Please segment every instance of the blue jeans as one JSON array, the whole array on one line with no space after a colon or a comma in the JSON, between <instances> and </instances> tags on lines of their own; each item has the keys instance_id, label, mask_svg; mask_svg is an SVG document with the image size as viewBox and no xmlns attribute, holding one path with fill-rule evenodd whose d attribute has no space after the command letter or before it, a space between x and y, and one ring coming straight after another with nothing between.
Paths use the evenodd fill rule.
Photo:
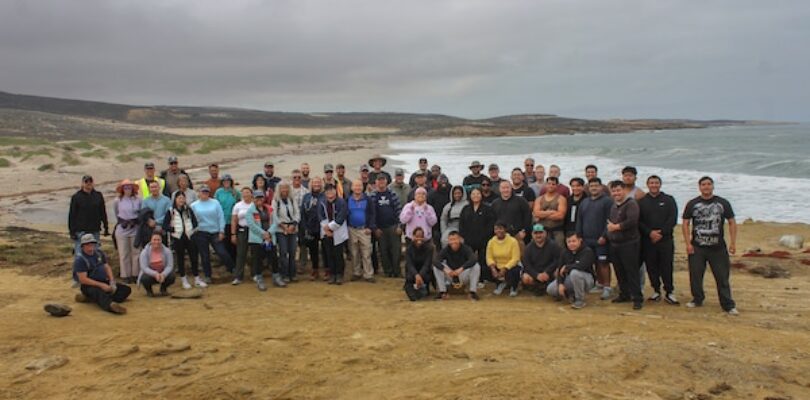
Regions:
<instances>
[{"instance_id":1,"label":"blue jeans","mask_svg":"<svg viewBox=\"0 0 810 400\"><path fill-rule=\"evenodd\" d=\"M220 259L226 266L227 269L230 273L234 271L235 264L233 260L230 256L223 242L219 240L218 233L213 233L198 231L192 236L197 245L204 273L206 277L210 278L212 274L209 245L215 252Z\"/></svg>"},{"instance_id":2,"label":"blue jeans","mask_svg":"<svg viewBox=\"0 0 810 400\"><path fill-rule=\"evenodd\" d=\"M297 234L277 234L276 238L279 250L279 261L280 271L282 276L290 279L296 277L296 268L295 255L297 247Z\"/></svg>"}]
</instances>

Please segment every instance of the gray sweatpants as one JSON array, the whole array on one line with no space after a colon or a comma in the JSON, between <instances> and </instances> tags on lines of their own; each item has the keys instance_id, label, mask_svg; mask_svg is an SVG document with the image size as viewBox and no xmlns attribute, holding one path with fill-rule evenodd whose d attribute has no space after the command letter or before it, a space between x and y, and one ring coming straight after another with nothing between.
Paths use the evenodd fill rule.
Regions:
<instances>
[{"instance_id":1,"label":"gray sweatpants","mask_svg":"<svg viewBox=\"0 0 810 400\"><path fill-rule=\"evenodd\" d=\"M567 294L573 293L575 301L584 301L586 293L592 289L594 285L593 275L587 272L577 270L573 270L565 277L564 284ZM555 298L559 297L559 292L558 288L559 284L556 279L547 286L547 294Z\"/></svg>"},{"instance_id":2,"label":"gray sweatpants","mask_svg":"<svg viewBox=\"0 0 810 400\"><path fill-rule=\"evenodd\" d=\"M467 286L469 292L477 292L477 284L479 280L481 271L480 266L477 262L473 267L464 270L459 277L461 283ZM437 289L440 292L447 292L447 285L453 284L452 283L451 279L447 276L443 270L433 267L433 272L436 279Z\"/></svg>"}]
</instances>

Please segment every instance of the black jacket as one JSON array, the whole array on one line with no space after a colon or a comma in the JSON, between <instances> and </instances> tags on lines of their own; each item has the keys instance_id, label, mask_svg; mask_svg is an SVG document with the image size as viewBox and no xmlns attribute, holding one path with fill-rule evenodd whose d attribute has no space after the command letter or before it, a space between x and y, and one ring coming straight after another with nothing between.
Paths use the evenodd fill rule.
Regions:
<instances>
[{"instance_id":1,"label":"black jacket","mask_svg":"<svg viewBox=\"0 0 810 400\"><path fill-rule=\"evenodd\" d=\"M593 274L593 267L595 260L594 252L588 247L583 244L577 252L573 252L567 249L565 249L561 256L560 267L566 267L566 273L564 275L573 270L579 270Z\"/></svg>"},{"instance_id":2,"label":"black jacket","mask_svg":"<svg viewBox=\"0 0 810 400\"><path fill-rule=\"evenodd\" d=\"M556 270L560 265L561 251L561 247L554 242L547 239L543 247L539 247L532 241L526 245L522 259L524 272L535 278L539 274L544 272L553 277Z\"/></svg>"},{"instance_id":3,"label":"black jacket","mask_svg":"<svg viewBox=\"0 0 810 400\"><path fill-rule=\"evenodd\" d=\"M405 253L406 269L406 282L413 282L417 273L427 282L432 275L432 268L434 260L434 246L427 240L418 248L412 243L408 245Z\"/></svg>"},{"instance_id":4,"label":"black jacket","mask_svg":"<svg viewBox=\"0 0 810 400\"><path fill-rule=\"evenodd\" d=\"M635 199L629 198L618 204L613 204L610 211L609 222L620 224L620 231L608 232L605 228L605 234L610 244L618 246L637 242L640 240L639 225L639 206Z\"/></svg>"},{"instance_id":5,"label":"black jacket","mask_svg":"<svg viewBox=\"0 0 810 400\"><path fill-rule=\"evenodd\" d=\"M102 224L105 231L109 231L109 227L106 210L105 202L102 194L94 189L89 193L79 189L71 198L68 217L68 222L69 232L73 237L79 232L100 232Z\"/></svg>"},{"instance_id":6,"label":"black jacket","mask_svg":"<svg viewBox=\"0 0 810 400\"><path fill-rule=\"evenodd\" d=\"M438 189L434 191L428 193L427 203L434 209L436 215L440 217L445 206L450 202L450 198L451 186L448 184L446 188L441 187L441 184ZM438 224L435 225L434 230L439 228Z\"/></svg>"},{"instance_id":7,"label":"black jacket","mask_svg":"<svg viewBox=\"0 0 810 400\"><path fill-rule=\"evenodd\" d=\"M453 251L449 245L444 247L440 252L435 264L438 269L443 269L444 265L445 264L452 269L462 268L467 269L472 268L477 262L477 258L471 247L463 243L457 251Z\"/></svg>"},{"instance_id":8,"label":"black jacket","mask_svg":"<svg viewBox=\"0 0 810 400\"><path fill-rule=\"evenodd\" d=\"M677 223L678 210L675 199L671 196L661 192L658 196L654 197L647 193L639 202L640 217L639 218L639 228L645 240L649 240L649 236L652 230L661 230L664 239L672 239L673 230Z\"/></svg>"},{"instance_id":9,"label":"black jacket","mask_svg":"<svg viewBox=\"0 0 810 400\"><path fill-rule=\"evenodd\" d=\"M573 195L569 196L567 200L567 207L568 207L566 215L564 222L564 230L566 234L570 232L576 232L577 226L577 219L579 216L579 207L582 202L587 196L587 195L583 193L579 200L575 200Z\"/></svg>"},{"instance_id":10,"label":"black jacket","mask_svg":"<svg viewBox=\"0 0 810 400\"><path fill-rule=\"evenodd\" d=\"M505 223L509 234L514 235L521 231L529 231L532 224L532 214L527 202L523 198L512 196L507 200L503 200L503 197L499 198L493 202L492 207L495 213L497 221Z\"/></svg>"},{"instance_id":11,"label":"black jacket","mask_svg":"<svg viewBox=\"0 0 810 400\"><path fill-rule=\"evenodd\" d=\"M490 238L494 235L495 213L491 207L482 203L476 211L471 204L466 205L461 213L459 224L459 232L465 240L465 243L474 249L485 249Z\"/></svg>"}]
</instances>

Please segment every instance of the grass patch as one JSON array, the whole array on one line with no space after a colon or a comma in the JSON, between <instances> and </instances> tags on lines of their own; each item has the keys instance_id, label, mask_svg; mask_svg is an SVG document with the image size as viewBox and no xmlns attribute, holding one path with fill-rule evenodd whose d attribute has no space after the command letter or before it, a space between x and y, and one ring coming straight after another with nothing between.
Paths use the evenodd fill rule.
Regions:
<instances>
[{"instance_id":1,"label":"grass patch","mask_svg":"<svg viewBox=\"0 0 810 400\"><path fill-rule=\"evenodd\" d=\"M1 230L0 235L7 243L0 245L0 268L20 268L25 275L46 276L67 276L72 268L72 243L66 236L55 233L34 230L26 228L10 226Z\"/></svg>"},{"instance_id":2,"label":"grass patch","mask_svg":"<svg viewBox=\"0 0 810 400\"><path fill-rule=\"evenodd\" d=\"M27 150L20 153L22 157L20 161L26 161L34 157L38 156L42 156L53 157L52 150L45 148L37 148L35 149Z\"/></svg>"},{"instance_id":3,"label":"grass patch","mask_svg":"<svg viewBox=\"0 0 810 400\"><path fill-rule=\"evenodd\" d=\"M0 158L0 168L4 168L12 166L9 160L5 158Z\"/></svg>"},{"instance_id":4,"label":"grass patch","mask_svg":"<svg viewBox=\"0 0 810 400\"><path fill-rule=\"evenodd\" d=\"M85 141L81 141L77 142L71 143L71 146L76 149L89 150L93 149L93 145Z\"/></svg>"},{"instance_id":5,"label":"grass patch","mask_svg":"<svg viewBox=\"0 0 810 400\"><path fill-rule=\"evenodd\" d=\"M54 164L50 163L46 164L44 164L37 168L38 171L42 172L46 171L50 171L54 170L55 167Z\"/></svg>"},{"instance_id":6,"label":"grass patch","mask_svg":"<svg viewBox=\"0 0 810 400\"><path fill-rule=\"evenodd\" d=\"M156 156L153 152L148 150L136 152L125 154L120 154L116 156L116 160L120 162L130 162L139 159L151 159Z\"/></svg>"},{"instance_id":7,"label":"grass patch","mask_svg":"<svg viewBox=\"0 0 810 400\"><path fill-rule=\"evenodd\" d=\"M100 158L102 159L107 157L108 156L108 152L102 148L98 148L93 150L85 152L80 154L81 157L92 158Z\"/></svg>"},{"instance_id":8,"label":"grass patch","mask_svg":"<svg viewBox=\"0 0 810 400\"><path fill-rule=\"evenodd\" d=\"M82 163L81 162L74 154L69 152L64 152L66 153L63 153L62 161L69 166L74 166L79 165Z\"/></svg>"},{"instance_id":9,"label":"grass patch","mask_svg":"<svg viewBox=\"0 0 810 400\"><path fill-rule=\"evenodd\" d=\"M46 145L51 143L50 141L43 139L36 138L16 137L7 137L3 136L5 137L0 137L0 146L10 146L33 145Z\"/></svg>"},{"instance_id":10,"label":"grass patch","mask_svg":"<svg viewBox=\"0 0 810 400\"><path fill-rule=\"evenodd\" d=\"M189 154L190 150L191 142L187 141L169 140L171 141L163 141L162 145L164 150L169 153L173 155L184 155Z\"/></svg>"}]
</instances>

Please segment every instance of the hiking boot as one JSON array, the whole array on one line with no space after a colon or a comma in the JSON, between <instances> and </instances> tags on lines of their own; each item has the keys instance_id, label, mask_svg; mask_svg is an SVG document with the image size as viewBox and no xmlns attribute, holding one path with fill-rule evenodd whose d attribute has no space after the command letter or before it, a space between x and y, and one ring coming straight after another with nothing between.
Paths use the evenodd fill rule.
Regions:
<instances>
[{"instance_id":1,"label":"hiking boot","mask_svg":"<svg viewBox=\"0 0 810 400\"><path fill-rule=\"evenodd\" d=\"M735 308L732 308L726 311L727 315L732 316L738 316L740 315L739 311Z\"/></svg>"},{"instance_id":2,"label":"hiking boot","mask_svg":"<svg viewBox=\"0 0 810 400\"><path fill-rule=\"evenodd\" d=\"M469 295L470 300L475 301L479 301L480 299L480 298L477 294L477 292L470 292Z\"/></svg>"},{"instance_id":3,"label":"hiking boot","mask_svg":"<svg viewBox=\"0 0 810 400\"><path fill-rule=\"evenodd\" d=\"M697 302L693 300L693 301L688 302L686 305L687 308L693 308L702 307L702 303Z\"/></svg>"},{"instance_id":4,"label":"hiking boot","mask_svg":"<svg viewBox=\"0 0 810 400\"><path fill-rule=\"evenodd\" d=\"M656 291L653 295L650 296L647 300L651 302L660 302L662 299L661 293Z\"/></svg>"},{"instance_id":5,"label":"hiking boot","mask_svg":"<svg viewBox=\"0 0 810 400\"><path fill-rule=\"evenodd\" d=\"M681 304L679 302L673 293L667 293L664 298L665 301L669 304L673 305L677 305Z\"/></svg>"},{"instance_id":6,"label":"hiking boot","mask_svg":"<svg viewBox=\"0 0 810 400\"><path fill-rule=\"evenodd\" d=\"M88 303L92 302L83 294L81 293L77 293L74 298L75 302L80 303Z\"/></svg>"},{"instance_id":7,"label":"hiking boot","mask_svg":"<svg viewBox=\"0 0 810 400\"><path fill-rule=\"evenodd\" d=\"M260 291L264 291L268 290L263 279L262 275L258 275L254 276L254 278L255 283L256 282L258 290Z\"/></svg>"},{"instance_id":8,"label":"hiking boot","mask_svg":"<svg viewBox=\"0 0 810 400\"><path fill-rule=\"evenodd\" d=\"M184 290L190 290L192 287L188 279L188 277L184 276L181 279L181 283Z\"/></svg>"},{"instance_id":9,"label":"hiking boot","mask_svg":"<svg viewBox=\"0 0 810 400\"><path fill-rule=\"evenodd\" d=\"M571 304L572 309L581 309L585 307L586 305L586 303L584 301L578 300Z\"/></svg>"},{"instance_id":10,"label":"hiking boot","mask_svg":"<svg viewBox=\"0 0 810 400\"><path fill-rule=\"evenodd\" d=\"M72 310L69 306L61 304L55 304L51 303L44 306L44 310L52 316L57 317L64 317L70 314Z\"/></svg>"},{"instance_id":11,"label":"hiking boot","mask_svg":"<svg viewBox=\"0 0 810 400\"><path fill-rule=\"evenodd\" d=\"M518 290L516 288L512 288L511 290L510 288L510 292L509 296L512 297L517 297L518 293Z\"/></svg>"},{"instance_id":12,"label":"hiking boot","mask_svg":"<svg viewBox=\"0 0 810 400\"><path fill-rule=\"evenodd\" d=\"M612 288L608 286L604 286L606 287L603 287L601 296L600 297L601 300L608 300L612 295Z\"/></svg>"},{"instance_id":13,"label":"hiking boot","mask_svg":"<svg viewBox=\"0 0 810 400\"><path fill-rule=\"evenodd\" d=\"M506 287L506 283L504 282L499 282L496 287L496 288L493 292L493 294L497 296L501 295L504 290Z\"/></svg>"},{"instance_id":14,"label":"hiking boot","mask_svg":"<svg viewBox=\"0 0 810 400\"><path fill-rule=\"evenodd\" d=\"M121 315L127 313L127 309L119 304L117 303L111 303L110 307L110 311L113 313Z\"/></svg>"},{"instance_id":15,"label":"hiking boot","mask_svg":"<svg viewBox=\"0 0 810 400\"><path fill-rule=\"evenodd\" d=\"M288 287L285 281L281 278L280 274L276 273L272 274L272 281L274 286L282 288Z\"/></svg>"},{"instance_id":16,"label":"hiking boot","mask_svg":"<svg viewBox=\"0 0 810 400\"><path fill-rule=\"evenodd\" d=\"M194 279L194 286L195 286L199 288L206 288L208 287L208 283L205 281L208 280L210 280L210 278L206 278L206 280L200 278L199 276L195 276Z\"/></svg>"}]
</instances>

